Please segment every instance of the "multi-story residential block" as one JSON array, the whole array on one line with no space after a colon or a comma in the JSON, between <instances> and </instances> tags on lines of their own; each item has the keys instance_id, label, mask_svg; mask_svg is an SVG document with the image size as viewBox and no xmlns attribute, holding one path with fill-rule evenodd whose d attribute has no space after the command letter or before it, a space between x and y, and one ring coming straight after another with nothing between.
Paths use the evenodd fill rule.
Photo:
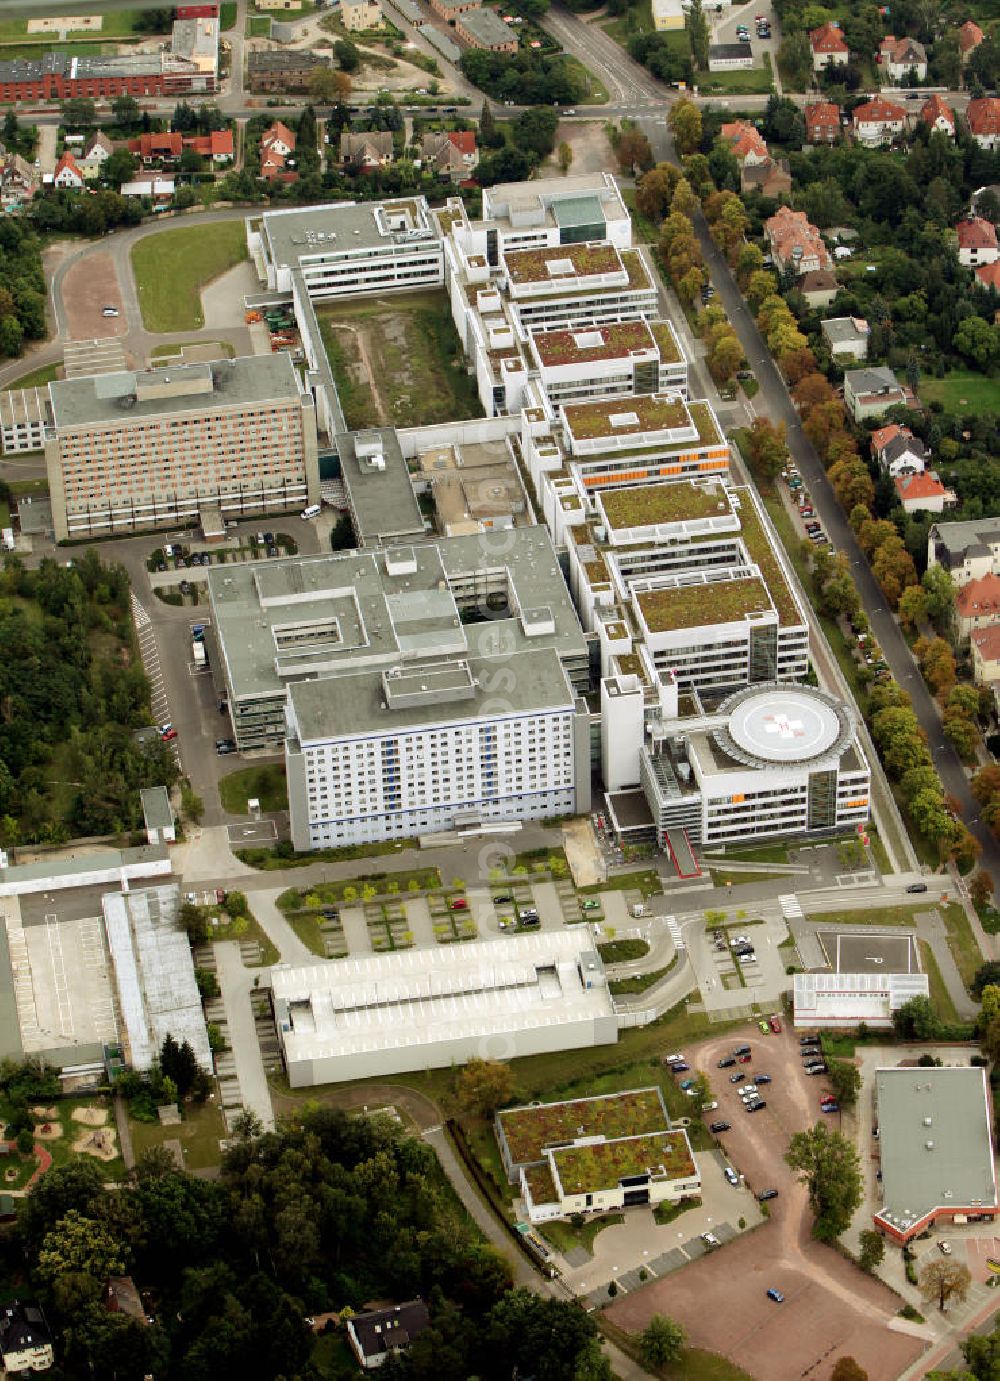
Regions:
<instances>
[{"instance_id":1,"label":"multi-story residential block","mask_svg":"<svg viewBox=\"0 0 1000 1381\"><path fill-rule=\"evenodd\" d=\"M454 20L455 32L473 48L500 53L515 53L519 47L515 30L503 21L495 10L486 8L465 9Z\"/></svg>"},{"instance_id":2,"label":"multi-story residential block","mask_svg":"<svg viewBox=\"0 0 1000 1381\"><path fill-rule=\"evenodd\" d=\"M959 262L965 266L974 268L996 262L1000 257L1000 248L996 229L990 221L978 216L968 216L957 224L956 231Z\"/></svg>"},{"instance_id":3,"label":"multi-story residential block","mask_svg":"<svg viewBox=\"0 0 1000 1381\"><path fill-rule=\"evenodd\" d=\"M803 113L806 129L806 139L809 144L835 143L841 135L840 107L834 103L822 101L806 104Z\"/></svg>"},{"instance_id":4,"label":"multi-story residential block","mask_svg":"<svg viewBox=\"0 0 1000 1381\"><path fill-rule=\"evenodd\" d=\"M909 78L912 73L920 81L926 80L927 72L927 55L924 46L913 38L888 35L880 42L877 57L881 74L894 83Z\"/></svg>"},{"instance_id":5,"label":"multi-story residential block","mask_svg":"<svg viewBox=\"0 0 1000 1381\"><path fill-rule=\"evenodd\" d=\"M1000 97L979 97L969 101L966 111L966 119L970 134L980 148L990 151L1000 149Z\"/></svg>"},{"instance_id":6,"label":"multi-story residential block","mask_svg":"<svg viewBox=\"0 0 1000 1381\"><path fill-rule=\"evenodd\" d=\"M934 92L921 107L920 116L921 120L931 131L943 134L949 138L954 138L956 131L956 120L954 111L945 101L940 94Z\"/></svg>"},{"instance_id":7,"label":"multi-story residential block","mask_svg":"<svg viewBox=\"0 0 1000 1381\"><path fill-rule=\"evenodd\" d=\"M389 291L405 291L444 284L442 241L422 195L377 203L343 202L305 209L266 212L258 221L247 221L249 253L269 290L291 292L296 277L312 302Z\"/></svg>"},{"instance_id":8,"label":"multi-story residential block","mask_svg":"<svg viewBox=\"0 0 1000 1381\"><path fill-rule=\"evenodd\" d=\"M44 446L46 430L51 424L51 414L47 389L37 387L0 393L0 446L4 454L14 454L41 450Z\"/></svg>"},{"instance_id":9,"label":"multi-story residential block","mask_svg":"<svg viewBox=\"0 0 1000 1381\"><path fill-rule=\"evenodd\" d=\"M813 70L818 72L828 67L847 66L850 54L849 47L839 24L828 22L809 32L809 41L812 54Z\"/></svg>"},{"instance_id":10,"label":"multi-story residential block","mask_svg":"<svg viewBox=\"0 0 1000 1381\"><path fill-rule=\"evenodd\" d=\"M307 91L313 75L317 70L330 67L330 59L306 49L262 50L249 50L247 57L247 73L249 90L256 93L299 92Z\"/></svg>"},{"instance_id":11,"label":"multi-story residential block","mask_svg":"<svg viewBox=\"0 0 1000 1381\"><path fill-rule=\"evenodd\" d=\"M868 147L876 147L890 143L902 134L907 125L907 112L900 104L878 97L856 107L852 115L852 128L858 141Z\"/></svg>"},{"instance_id":12,"label":"multi-story residential block","mask_svg":"<svg viewBox=\"0 0 1000 1381\"><path fill-rule=\"evenodd\" d=\"M891 407L907 405L908 393L899 383L893 371L886 367L868 367L862 369L845 371L844 380L844 401L853 420L859 423L867 419L883 416Z\"/></svg>"},{"instance_id":13,"label":"multi-story residential block","mask_svg":"<svg viewBox=\"0 0 1000 1381\"><path fill-rule=\"evenodd\" d=\"M781 206L775 215L765 221L764 230L775 262L781 270L792 270L800 275L820 270L832 269L832 260L821 233L809 220L804 212L793 211L789 206Z\"/></svg>"},{"instance_id":14,"label":"multi-story residential block","mask_svg":"<svg viewBox=\"0 0 1000 1381\"><path fill-rule=\"evenodd\" d=\"M48 386L53 422L45 447L55 532L59 540L173 524L213 508L226 516L296 510L319 500L314 404L286 353L144 372L128 372L56 381Z\"/></svg>"},{"instance_id":15,"label":"multi-story residential block","mask_svg":"<svg viewBox=\"0 0 1000 1381\"><path fill-rule=\"evenodd\" d=\"M928 566L941 564L949 571L956 586L961 587L988 575L1000 576L1000 517L934 524L928 534Z\"/></svg>"}]
</instances>

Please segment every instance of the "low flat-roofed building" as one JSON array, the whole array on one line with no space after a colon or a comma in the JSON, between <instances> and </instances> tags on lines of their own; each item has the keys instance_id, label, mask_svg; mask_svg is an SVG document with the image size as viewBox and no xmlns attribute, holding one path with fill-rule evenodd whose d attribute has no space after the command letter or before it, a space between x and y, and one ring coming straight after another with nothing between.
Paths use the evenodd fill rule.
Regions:
<instances>
[{"instance_id":1,"label":"low flat-roofed building","mask_svg":"<svg viewBox=\"0 0 1000 1381\"><path fill-rule=\"evenodd\" d=\"M578 1212L600 1212L682 1199L700 1193L701 1180L685 1130L673 1127L658 1088L653 1087L569 1101L506 1109L495 1116L495 1131L503 1162L511 1182L518 1183L530 1222L540 1222Z\"/></svg>"},{"instance_id":2,"label":"low flat-roofed building","mask_svg":"<svg viewBox=\"0 0 1000 1381\"><path fill-rule=\"evenodd\" d=\"M983 1068L945 1066L878 1069L874 1078L882 1206L874 1215L874 1226L898 1243L904 1244L935 1225L996 1220L998 1203L987 1069Z\"/></svg>"},{"instance_id":3,"label":"low flat-roofed building","mask_svg":"<svg viewBox=\"0 0 1000 1381\"><path fill-rule=\"evenodd\" d=\"M447 537L479 532L512 528L527 511L527 502L514 459L505 441L442 444L417 453L419 474L430 482L440 531Z\"/></svg>"},{"instance_id":4,"label":"low flat-roofed building","mask_svg":"<svg viewBox=\"0 0 1000 1381\"><path fill-rule=\"evenodd\" d=\"M176 842L176 824L168 790L164 785L143 789L140 793L148 844L153 845Z\"/></svg>"},{"instance_id":5,"label":"low flat-roofed building","mask_svg":"<svg viewBox=\"0 0 1000 1381\"><path fill-rule=\"evenodd\" d=\"M0 444L5 455L42 450L45 443L46 428L51 425L51 415L47 390L37 387L0 393Z\"/></svg>"},{"instance_id":6,"label":"low flat-roofed building","mask_svg":"<svg viewBox=\"0 0 1000 1381\"><path fill-rule=\"evenodd\" d=\"M461 1064L488 1049L503 1048L506 1058L617 1042L618 1023L600 959L587 926L508 936L501 945L494 940L365 956L299 967L279 966L272 971L272 1001L289 1082L294 1088Z\"/></svg>"},{"instance_id":7,"label":"low flat-roofed building","mask_svg":"<svg viewBox=\"0 0 1000 1381\"><path fill-rule=\"evenodd\" d=\"M629 248L632 242L631 219L613 174L602 171L565 177L538 178L528 182L499 184L483 189L482 221L473 223L471 229L481 241L482 252L487 252L492 232L498 254L509 248L537 247L607 240L621 248Z\"/></svg>"},{"instance_id":8,"label":"low flat-roofed building","mask_svg":"<svg viewBox=\"0 0 1000 1381\"><path fill-rule=\"evenodd\" d=\"M798 1027L831 1029L856 1027L860 1024L883 1029L891 1029L893 1012L915 997L929 997L928 976L924 973L889 973L881 971L860 973L796 973L793 980L794 1025Z\"/></svg>"},{"instance_id":9,"label":"low flat-roofed building","mask_svg":"<svg viewBox=\"0 0 1000 1381\"><path fill-rule=\"evenodd\" d=\"M477 8L463 11L454 21L455 32L474 48L499 53L513 53L517 51L518 41L515 30L503 22L498 13L493 9Z\"/></svg>"},{"instance_id":10,"label":"low flat-roofed building","mask_svg":"<svg viewBox=\"0 0 1000 1381\"><path fill-rule=\"evenodd\" d=\"M62 540L168 525L197 516L202 506L219 505L227 516L300 510L319 499L316 421L312 394L304 388L288 352L198 364L55 381L48 385L53 424L45 449L56 537Z\"/></svg>"},{"instance_id":11,"label":"low flat-roofed building","mask_svg":"<svg viewBox=\"0 0 1000 1381\"><path fill-rule=\"evenodd\" d=\"M336 442L357 547L364 548L424 540L426 533L425 523L394 428L372 428L339 435Z\"/></svg>"},{"instance_id":12,"label":"low flat-roofed building","mask_svg":"<svg viewBox=\"0 0 1000 1381\"><path fill-rule=\"evenodd\" d=\"M708 72L719 72L741 70L749 70L753 68L753 57L752 48L749 43L719 43L710 45L708 51Z\"/></svg>"},{"instance_id":13,"label":"low flat-roofed building","mask_svg":"<svg viewBox=\"0 0 1000 1381\"><path fill-rule=\"evenodd\" d=\"M825 319L821 324L821 330L830 348L831 355L836 358L845 357L861 362L867 358L870 330L868 323L864 319L849 317Z\"/></svg>"}]
</instances>

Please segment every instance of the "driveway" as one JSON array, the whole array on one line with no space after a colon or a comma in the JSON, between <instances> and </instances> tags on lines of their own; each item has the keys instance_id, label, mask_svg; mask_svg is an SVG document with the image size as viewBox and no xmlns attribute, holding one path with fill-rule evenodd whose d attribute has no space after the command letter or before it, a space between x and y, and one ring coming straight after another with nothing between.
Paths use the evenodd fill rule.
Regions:
<instances>
[{"instance_id":1,"label":"driveway","mask_svg":"<svg viewBox=\"0 0 1000 1381\"><path fill-rule=\"evenodd\" d=\"M255 978L260 976L260 970L251 970L244 967L237 941L226 941L214 945L217 971L243 1107L256 1111L266 1129L274 1130L274 1119L265 1071L250 1001Z\"/></svg>"}]
</instances>

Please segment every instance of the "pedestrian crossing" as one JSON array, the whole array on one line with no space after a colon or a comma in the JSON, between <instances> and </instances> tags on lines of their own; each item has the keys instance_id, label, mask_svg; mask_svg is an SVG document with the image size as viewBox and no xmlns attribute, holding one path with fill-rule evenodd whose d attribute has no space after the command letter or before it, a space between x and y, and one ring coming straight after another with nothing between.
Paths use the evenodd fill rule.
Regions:
<instances>
[{"instance_id":1,"label":"pedestrian crossing","mask_svg":"<svg viewBox=\"0 0 1000 1381\"><path fill-rule=\"evenodd\" d=\"M674 916L667 916L665 919L668 932L673 942L678 953L683 952L686 948L681 927Z\"/></svg>"}]
</instances>

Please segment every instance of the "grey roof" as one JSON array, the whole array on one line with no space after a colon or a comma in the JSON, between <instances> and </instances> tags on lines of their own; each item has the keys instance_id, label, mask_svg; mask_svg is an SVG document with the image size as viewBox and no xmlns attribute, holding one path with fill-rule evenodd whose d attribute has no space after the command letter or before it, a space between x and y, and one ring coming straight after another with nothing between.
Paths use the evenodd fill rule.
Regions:
<instances>
[{"instance_id":1,"label":"grey roof","mask_svg":"<svg viewBox=\"0 0 1000 1381\"><path fill-rule=\"evenodd\" d=\"M15 1300L0 1307L0 1351L4 1356L51 1345L52 1337L41 1308L33 1302Z\"/></svg>"},{"instance_id":2,"label":"grey roof","mask_svg":"<svg viewBox=\"0 0 1000 1381\"><path fill-rule=\"evenodd\" d=\"M474 9L461 14L458 20L459 24L479 42L488 47L496 47L512 42L513 31L498 15L493 9Z\"/></svg>"},{"instance_id":3,"label":"grey roof","mask_svg":"<svg viewBox=\"0 0 1000 1381\"><path fill-rule=\"evenodd\" d=\"M951 559L951 564L961 564L962 558L975 547L982 547L987 555L990 546L1000 543L1000 517L995 517L935 524L930 531L939 553L944 550Z\"/></svg>"},{"instance_id":4,"label":"grey roof","mask_svg":"<svg viewBox=\"0 0 1000 1381\"><path fill-rule=\"evenodd\" d=\"M554 201L552 205L552 213L556 223L562 229L596 226L605 224L604 210L599 195L585 194Z\"/></svg>"},{"instance_id":5,"label":"grey roof","mask_svg":"<svg viewBox=\"0 0 1000 1381\"><path fill-rule=\"evenodd\" d=\"M294 49L292 50L251 50L248 55L248 69L251 74L257 71L273 71L298 70L329 66L330 59L307 50Z\"/></svg>"},{"instance_id":6,"label":"grey roof","mask_svg":"<svg viewBox=\"0 0 1000 1381\"><path fill-rule=\"evenodd\" d=\"M184 59L195 55L218 58L219 19L200 18L175 20L172 29L171 50Z\"/></svg>"},{"instance_id":7,"label":"grey roof","mask_svg":"<svg viewBox=\"0 0 1000 1381\"><path fill-rule=\"evenodd\" d=\"M426 199L420 195L395 201L359 203L332 203L310 208L296 208L285 211L267 212L261 218L262 233L275 263L292 266L306 256L343 253L379 247L392 248L397 242L397 233L389 229L382 214L385 208L408 208L417 213L414 229L425 229L428 239L439 238L428 214Z\"/></svg>"},{"instance_id":8,"label":"grey roof","mask_svg":"<svg viewBox=\"0 0 1000 1381\"><path fill-rule=\"evenodd\" d=\"M140 790L140 796L146 829L159 829L168 828L174 825L175 819L170 803L169 794L165 786L158 786Z\"/></svg>"},{"instance_id":9,"label":"grey roof","mask_svg":"<svg viewBox=\"0 0 1000 1381\"><path fill-rule=\"evenodd\" d=\"M879 393L888 390L898 390L900 387L892 368L875 366L846 371L844 377L845 381L856 395Z\"/></svg>"},{"instance_id":10,"label":"grey roof","mask_svg":"<svg viewBox=\"0 0 1000 1381\"><path fill-rule=\"evenodd\" d=\"M965 1067L878 1069L876 1083L883 1190L883 1213L893 1225L904 1229L937 1207L969 1209L998 1203L991 1142L988 1086L985 1069Z\"/></svg>"},{"instance_id":11,"label":"grey roof","mask_svg":"<svg viewBox=\"0 0 1000 1381\"><path fill-rule=\"evenodd\" d=\"M730 60L752 58L751 45L742 43L723 43L709 46L708 54L710 63L713 59Z\"/></svg>"},{"instance_id":12,"label":"grey roof","mask_svg":"<svg viewBox=\"0 0 1000 1381\"><path fill-rule=\"evenodd\" d=\"M411 483L396 431L392 428L370 429L337 435L336 446L341 462L342 476L348 495L359 545L366 546L382 541L399 539L422 540L424 536L424 520Z\"/></svg>"},{"instance_id":13,"label":"grey roof","mask_svg":"<svg viewBox=\"0 0 1000 1381\"><path fill-rule=\"evenodd\" d=\"M416 657L502 657L528 648L556 647L564 659L586 655L586 643L547 530L540 525L492 534L471 534L406 547L212 567L207 572L213 619L229 685L237 697L273 696L306 677L353 675L362 664L379 673ZM462 624L458 602L482 596L486 590L509 590L511 613L482 622Z\"/></svg>"},{"instance_id":14,"label":"grey roof","mask_svg":"<svg viewBox=\"0 0 1000 1381\"><path fill-rule=\"evenodd\" d=\"M822 332L831 343L855 343L861 340L867 340L867 332L859 329L854 318L850 317L843 317L824 320L821 324Z\"/></svg>"},{"instance_id":15,"label":"grey roof","mask_svg":"<svg viewBox=\"0 0 1000 1381\"><path fill-rule=\"evenodd\" d=\"M0 1059L13 1059L19 1062L23 1059L24 1053L11 963L6 924L0 923ZM5 870L0 876L5 879L10 870Z\"/></svg>"},{"instance_id":16,"label":"grey roof","mask_svg":"<svg viewBox=\"0 0 1000 1381\"><path fill-rule=\"evenodd\" d=\"M119 426L134 420L184 412L207 412L215 408L298 398L300 392L295 368L288 352L140 372L125 372L50 382L49 393L56 428L108 424Z\"/></svg>"},{"instance_id":17,"label":"grey roof","mask_svg":"<svg viewBox=\"0 0 1000 1381\"><path fill-rule=\"evenodd\" d=\"M54 858L35 863L13 865L0 870L0 884L14 885L43 879L73 877L84 872L88 873L101 872L129 867L144 863L158 864L168 857L168 850L163 846L144 846L120 850L110 850L68 858Z\"/></svg>"},{"instance_id":18,"label":"grey roof","mask_svg":"<svg viewBox=\"0 0 1000 1381\"><path fill-rule=\"evenodd\" d=\"M457 62L461 56L462 51L461 47L450 39L440 30L430 23L418 23L417 27L418 31L447 61ZM407 0L400 0L398 7L405 17L413 19L403 7ZM421 17L418 9L416 18Z\"/></svg>"},{"instance_id":19,"label":"grey roof","mask_svg":"<svg viewBox=\"0 0 1000 1381\"><path fill-rule=\"evenodd\" d=\"M422 21L423 13L414 0L390 0L391 5L408 20L412 23L418 24Z\"/></svg>"},{"instance_id":20,"label":"grey roof","mask_svg":"<svg viewBox=\"0 0 1000 1381\"><path fill-rule=\"evenodd\" d=\"M910 454L926 459L928 455L927 449L922 441L915 436L897 435L886 444L882 452L883 459L887 462L891 462L903 455Z\"/></svg>"},{"instance_id":21,"label":"grey roof","mask_svg":"<svg viewBox=\"0 0 1000 1381\"><path fill-rule=\"evenodd\" d=\"M402 1304L357 1314L350 1321L359 1345L366 1358L383 1356L389 1350L405 1346L430 1326L430 1318L428 1308L422 1300L418 1299Z\"/></svg>"}]
</instances>

